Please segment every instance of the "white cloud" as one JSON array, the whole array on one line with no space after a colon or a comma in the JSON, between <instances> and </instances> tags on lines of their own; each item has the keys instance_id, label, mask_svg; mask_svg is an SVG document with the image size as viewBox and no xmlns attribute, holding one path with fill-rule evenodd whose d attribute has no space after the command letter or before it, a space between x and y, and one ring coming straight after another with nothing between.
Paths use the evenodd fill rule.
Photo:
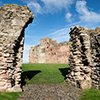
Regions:
<instances>
[{"instance_id":1,"label":"white cloud","mask_svg":"<svg viewBox=\"0 0 100 100\"><path fill-rule=\"evenodd\" d=\"M70 28L64 28L62 29L61 29L49 34L48 36L54 40L57 40L58 43L61 42L67 41L68 43L69 39L69 34Z\"/></svg>"},{"instance_id":2,"label":"white cloud","mask_svg":"<svg viewBox=\"0 0 100 100\"><path fill-rule=\"evenodd\" d=\"M65 17L68 22L72 22L71 18L72 14L70 13L66 13Z\"/></svg>"},{"instance_id":3,"label":"white cloud","mask_svg":"<svg viewBox=\"0 0 100 100\"><path fill-rule=\"evenodd\" d=\"M26 5L35 11L34 12L34 13L38 13L42 14L43 13L42 8L39 3L31 1Z\"/></svg>"},{"instance_id":4,"label":"white cloud","mask_svg":"<svg viewBox=\"0 0 100 100\"><path fill-rule=\"evenodd\" d=\"M47 13L51 13L52 14L59 11L63 9L65 9L65 11L68 10L69 7L73 4L75 0L40 0L40 2L37 1L39 0L30 0L32 1L28 0L26 1L25 2L26 2L28 7L29 7L33 10L35 14L39 13L40 14ZM23 0L22 1L24 2Z\"/></svg>"},{"instance_id":5,"label":"white cloud","mask_svg":"<svg viewBox=\"0 0 100 100\"><path fill-rule=\"evenodd\" d=\"M86 1L77 1L76 4L76 10L79 14L79 18L83 21L87 22L96 23L100 22L100 14L97 13L92 11L89 11L88 7L86 5Z\"/></svg>"},{"instance_id":6,"label":"white cloud","mask_svg":"<svg viewBox=\"0 0 100 100\"><path fill-rule=\"evenodd\" d=\"M72 3L73 5L73 1L75 0L40 0L44 3L46 11L50 13L54 13L58 11L63 9L63 8L67 10L70 6Z\"/></svg>"}]
</instances>

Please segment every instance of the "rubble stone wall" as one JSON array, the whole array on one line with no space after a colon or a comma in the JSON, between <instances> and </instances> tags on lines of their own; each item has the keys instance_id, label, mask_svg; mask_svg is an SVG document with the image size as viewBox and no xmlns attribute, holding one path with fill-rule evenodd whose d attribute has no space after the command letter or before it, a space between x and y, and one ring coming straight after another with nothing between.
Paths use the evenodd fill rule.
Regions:
<instances>
[{"instance_id":1,"label":"rubble stone wall","mask_svg":"<svg viewBox=\"0 0 100 100\"><path fill-rule=\"evenodd\" d=\"M69 43L70 41L70 52L69 61L69 65L71 68L71 72L67 75L65 76L67 77L66 81L69 83L70 83L75 86L83 89L91 88L91 87L93 88L100 89L100 28L97 27L97 28L93 30L89 30L88 28L83 28L78 25L75 28L71 27L70 38L71 36Z\"/></svg>"},{"instance_id":2,"label":"rubble stone wall","mask_svg":"<svg viewBox=\"0 0 100 100\"><path fill-rule=\"evenodd\" d=\"M33 14L27 6L19 6L15 4L9 5L10 4L5 4L4 7L0 7L0 91L4 91L8 92L15 91L15 92L22 91L21 88L21 69L22 63L23 51L24 35L24 31L28 24L32 22L33 18Z\"/></svg>"},{"instance_id":3,"label":"rubble stone wall","mask_svg":"<svg viewBox=\"0 0 100 100\"><path fill-rule=\"evenodd\" d=\"M56 39L55 41L52 41L52 39L47 37L48 38L42 39L41 38L41 43L40 44L35 46L36 47L31 47L30 52L29 62L32 63L68 63L68 58L70 53L69 50L69 43L66 42L57 44L57 43Z\"/></svg>"}]
</instances>

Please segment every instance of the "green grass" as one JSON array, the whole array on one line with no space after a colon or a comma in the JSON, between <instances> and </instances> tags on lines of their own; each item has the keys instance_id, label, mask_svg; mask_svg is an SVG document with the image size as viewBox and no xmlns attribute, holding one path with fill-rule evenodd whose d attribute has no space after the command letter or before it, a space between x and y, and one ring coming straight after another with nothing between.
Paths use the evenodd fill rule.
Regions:
<instances>
[{"instance_id":1,"label":"green grass","mask_svg":"<svg viewBox=\"0 0 100 100\"><path fill-rule=\"evenodd\" d=\"M55 83L65 83L65 79L64 81L66 73L67 72L69 68L67 64L22 64L22 78L23 76L22 80L25 81L24 83L23 81L23 84L27 84L25 82L28 84L40 84ZM7 92L0 92L0 100L18 100L16 99L22 95L22 92L9 92L11 93Z\"/></svg>"},{"instance_id":2,"label":"green grass","mask_svg":"<svg viewBox=\"0 0 100 100\"><path fill-rule=\"evenodd\" d=\"M67 75L68 73L69 68L67 64L22 64L22 77L23 85L28 84L42 84L57 83L66 83L65 80L66 73ZM100 90L94 89L86 89L88 90L83 90L83 93L82 100L100 100ZM0 92L0 100L18 100L16 99L22 95L22 92L13 92L9 93L5 92Z\"/></svg>"},{"instance_id":3,"label":"green grass","mask_svg":"<svg viewBox=\"0 0 100 100\"><path fill-rule=\"evenodd\" d=\"M56 83L65 83L65 76L68 71L69 68L67 64L23 64L22 71L22 75L25 81L29 84L41 84Z\"/></svg>"},{"instance_id":4,"label":"green grass","mask_svg":"<svg viewBox=\"0 0 100 100\"><path fill-rule=\"evenodd\" d=\"M68 73L69 68L67 64L23 64L22 71L23 69L22 75L27 78L28 85L29 84L40 84L55 83L66 83L65 80L66 73L67 75ZM84 90L83 93L82 100L100 100L100 90L94 89L86 89L88 90Z\"/></svg>"},{"instance_id":5,"label":"green grass","mask_svg":"<svg viewBox=\"0 0 100 100\"><path fill-rule=\"evenodd\" d=\"M86 89L88 90L83 90L83 93L82 100L100 100L100 90L94 89Z\"/></svg>"},{"instance_id":6,"label":"green grass","mask_svg":"<svg viewBox=\"0 0 100 100\"><path fill-rule=\"evenodd\" d=\"M0 92L0 100L18 100L16 99L22 95L22 92L9 92L11 93L7 92Z\"/></svg>"}]
</instances>

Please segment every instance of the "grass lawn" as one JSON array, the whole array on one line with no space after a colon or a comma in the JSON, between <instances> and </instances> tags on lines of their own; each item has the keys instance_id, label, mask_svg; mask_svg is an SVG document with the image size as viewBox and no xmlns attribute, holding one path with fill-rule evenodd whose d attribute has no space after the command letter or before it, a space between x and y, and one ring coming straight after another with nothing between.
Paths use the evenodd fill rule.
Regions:
<instances>
[{"instance_id":1,"label":"grass lawn","mask_svg":"<svg viewBox=\"0 0 100 100\"><path fill-rule=\"evenodd\" d=\"M23 79L27 82L29 83L27 84L40 84L55 83L66 83L65 80L66 73L67 75L68 73L69 68L67 64L23 64L22 71L23 69L22 73L22 77L23 75L25 79ZM84 90L83 93L82 100L100 100L100 90L94 89L86 89L88 90Z\"/></svg>"},{"instance_id":2,"label":"grass lawn","mask_svg":"<svg viewBox=\"0 0 100 100\"><path fill-rule=\"evenodd\" d=\"M23 93L21 92L0 92L0 100L17 100L17 98L21 96Z\"/></svg>"},{"instance_id":3,"label":"grass lawn","mask_svg":"<svg viewBox=\"0 0 100 100\"><path fill-rule=\"evenodd\" d=\"M65 80L66 73L67 75L68 73L69 68L67 64L23 64L22 67L22 79L23 83L22 83L23 85L28 84L41 84L56 83L66 83ZM89 89L87 90L83 90L83 93L82 100L100 100L100 90L94 89ZM13 92L9 93L5 92L0 92L0 100L18 100L16 99L22 95L22 92Z\"/></svg>"},{"instance_id":4,"label":"grass lawn","mask_svg":"<svg viewBox=\"0 0 100 100\"><path fill-rule=\"evenodd\" d=\"M82 100L100 100L100 90L94 89L86 89L88 90L83 90L83 93Z\"/></svg>"},{"instance_id":5,"label":"grass lawn","mask_svg":"<svg viewBox=\"0 0 100 100\"><path fill-rule=\"evenodd\" d=\"M22 77L24 78L23 80L27 82L29 84L41 84L56 83L66 83L65 80L66 73L68 73L69 68L67 64L23 64L22 71Z\"/></svg>"}]
</instances>

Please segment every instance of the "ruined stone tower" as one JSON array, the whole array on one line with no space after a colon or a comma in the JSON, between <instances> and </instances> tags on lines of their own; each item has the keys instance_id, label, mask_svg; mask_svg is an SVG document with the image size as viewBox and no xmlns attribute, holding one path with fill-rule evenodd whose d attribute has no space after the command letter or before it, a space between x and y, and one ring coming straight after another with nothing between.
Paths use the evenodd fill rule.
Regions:
<instances>
[{"instance_id":1,"label":"ruined stone tower","mask_svg":"<svg viewBox=\"0 0 100 100\"><path fill-rule=\"evenodd\" d=\"M0 91L8 91L6 92L13 91L21 91L21 87L20 89L21 83L21 69L22 63L23 51L24 35L24 31L28 24L32 22L33 18L33 14L30 9L26 6L19 6L15 4L9 5L10 4L5 4L4 7L0 7Z\"/></svg>"},{"instance_id":2,"label":"ruined stone tower","mask_svg":"<svg viewBox=\"0 0 100 100\"><path fill-rule=\"evenodd\" d=\"M69 75L65 76L67 77L66 81L77 87L84 89L94 87L92 88L100 89L100 28L97 27L97 28L93 30L90 30L87 28L80 27L79 25L74 28L73 27L71 28L70 37L71 37L69 43L70 41L70 49L69 64L70 68L71 66L71 71Z\"/></svg>"}]
</instances>

